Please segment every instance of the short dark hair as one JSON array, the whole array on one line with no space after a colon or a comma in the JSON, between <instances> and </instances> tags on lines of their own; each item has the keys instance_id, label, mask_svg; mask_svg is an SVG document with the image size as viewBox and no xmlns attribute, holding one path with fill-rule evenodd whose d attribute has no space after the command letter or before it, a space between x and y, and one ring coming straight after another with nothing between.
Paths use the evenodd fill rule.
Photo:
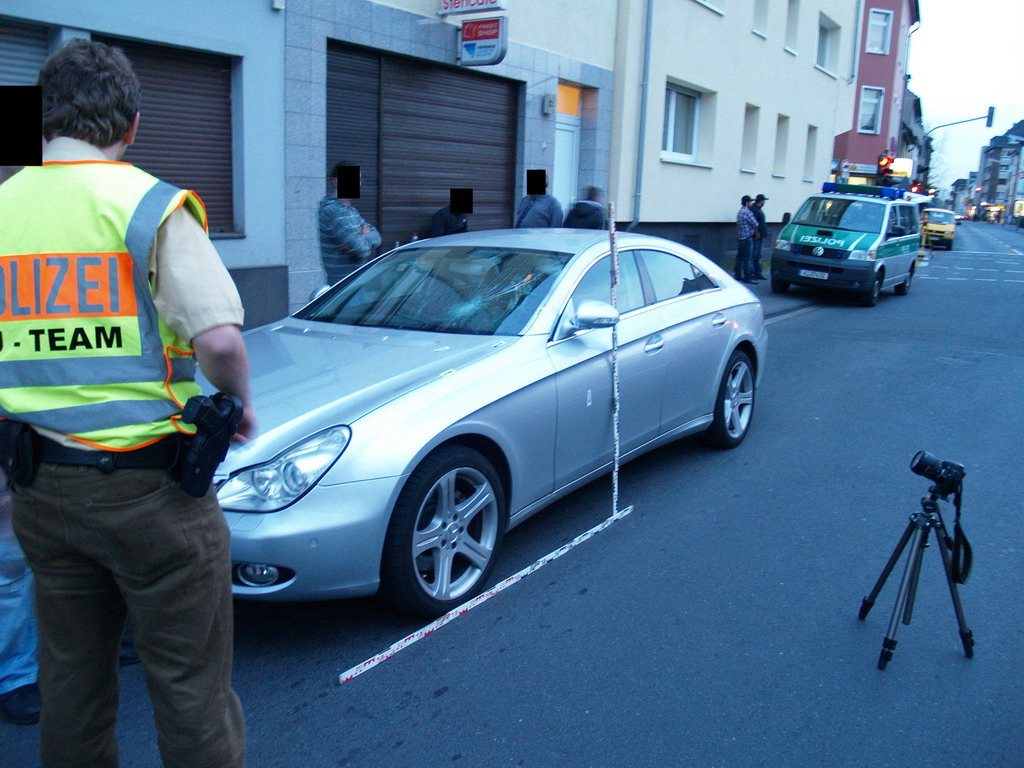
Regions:
<instances>
[{"instance_id":1,"label":"short dark hair","mask_svg":"<svg viewBox=\"0 0 1024 768\"><path fill-rule=\"evenodd\" d=\"M91 40L73 39L48 58L39 72L38 83L42 90L43 113L42 128L44 137L48 140L61 136L81 139L101 148L109 147L121 140L129 130L141 104L140 84L130 62L121 49Z\"/></svg>"}]
</instances>

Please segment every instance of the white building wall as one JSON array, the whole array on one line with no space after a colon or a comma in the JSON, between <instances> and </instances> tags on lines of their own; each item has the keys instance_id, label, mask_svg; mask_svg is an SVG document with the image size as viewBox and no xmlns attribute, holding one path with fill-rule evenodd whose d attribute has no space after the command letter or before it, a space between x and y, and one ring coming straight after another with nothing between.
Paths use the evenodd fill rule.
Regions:
<instances>
[{"instance_id":1,"label":"white building wall","mask_svg":"<svg viewBox=\"0 0 1024 768\"><path fill-rule=\"evenodd\" d=\"M766 209L771 221L783 210L792 211L829 176L834 136L851 125L855 89L846 79L852 54L856 6L848 0L800 0L797 29L787 37L787 1L767 2L767 16L755 31L754 3L692 0L654 0L652 41L640 222L721 222L734 220L741 195L763 193L771 200ZM638 0L619 0L619 54L616 60L616 100L613 133L612 197L620 201L619 220L628 220L636 215L633 205L642 77L645 3ZM675 83L702 93L699 148L694 162L681 162L662 154L666 83ZM838 47L832 57L835 73L815 66L821 13L838 25ZM748 137L748 154L743 157L745 115L748 104L760 108L756 137ZM805 169L808 126L817 127L812 168ZM776 130L780 115L788 117L788 139L777 148Z\"/></svg>"}]
</instances>

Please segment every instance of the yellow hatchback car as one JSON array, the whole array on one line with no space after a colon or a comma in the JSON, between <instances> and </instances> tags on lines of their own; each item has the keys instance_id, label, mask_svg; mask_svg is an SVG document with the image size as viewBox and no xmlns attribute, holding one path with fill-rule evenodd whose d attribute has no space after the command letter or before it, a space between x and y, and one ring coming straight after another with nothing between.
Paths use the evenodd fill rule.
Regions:
<instances>
[{"instance_id":1,"label":"yellow hatchback car","mask_svg":"<svg viewBox=\"0 0 1024 768\"><path fill-rule=\"evenodd\" d=\"M952 250L955 238L956 222L954 212L947 209L927 208L923 210L921 222L922 244L936 247L941 246L948 250Z\"/></svg>"}]
</instances>

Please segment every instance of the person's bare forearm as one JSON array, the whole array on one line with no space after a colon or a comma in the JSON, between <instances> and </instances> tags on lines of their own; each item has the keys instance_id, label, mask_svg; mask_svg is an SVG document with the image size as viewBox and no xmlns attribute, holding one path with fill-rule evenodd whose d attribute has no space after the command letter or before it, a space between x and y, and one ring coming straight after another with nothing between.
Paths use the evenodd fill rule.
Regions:
<instances>
[{"instance_id":1,"label":"person's bare forearm","mask_svg":"<svg viewBox=\"0 0 1024 768\"><path fill-rule=\"evenodd\" d=\"M251 397L247 351L239 327L234 325L220 325L201 333L192 340L197 362L204 375L217 389L237 396L243 401L244 413L237 435L240 440L251 440L257 433L255 410Z\"/></svg>"}]
</instances>

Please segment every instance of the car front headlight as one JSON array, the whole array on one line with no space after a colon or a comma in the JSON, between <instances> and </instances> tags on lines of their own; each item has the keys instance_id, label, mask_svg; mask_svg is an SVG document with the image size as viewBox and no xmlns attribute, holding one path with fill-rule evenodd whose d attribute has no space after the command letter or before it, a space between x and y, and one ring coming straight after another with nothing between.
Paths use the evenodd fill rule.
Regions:
<instances>
[{"instance_id":1,"label":"car front headlight","mask_svg":"<svg viewBox=\"0 0 1024 768\"><path fill-rule=\"evenodd\" d=\"M781 239L777 239L775 245L775 249L781 251L791 251L791 242L786 240Z\"/></svg>"},{"instance_id":2,"label":"car front headlight","mask_svg":"<svg viewBox=\"0 0 1024 768\"><path fill-rule=\"evenodd\" d=\"M243 469L232 476L219 487L217 493L220 506L226 510L252 512L273 512L288 506L308 491L333 465L341 455L350 441L351 431L348 426L335 426L314 435L292 446L265 463Z\"/></svg>"},{"instance_id":3,"label":"car front headlight","mask_svg":"<svg viewBox=\"0 0 1024 768\"><path fill-rule=\"evenodd\" d=\"M877 254L875 250L866 250L858 249L850 252L849 257L850 260L860 260L871 261L875 260Z\"/></svg>"}]
</instances>

